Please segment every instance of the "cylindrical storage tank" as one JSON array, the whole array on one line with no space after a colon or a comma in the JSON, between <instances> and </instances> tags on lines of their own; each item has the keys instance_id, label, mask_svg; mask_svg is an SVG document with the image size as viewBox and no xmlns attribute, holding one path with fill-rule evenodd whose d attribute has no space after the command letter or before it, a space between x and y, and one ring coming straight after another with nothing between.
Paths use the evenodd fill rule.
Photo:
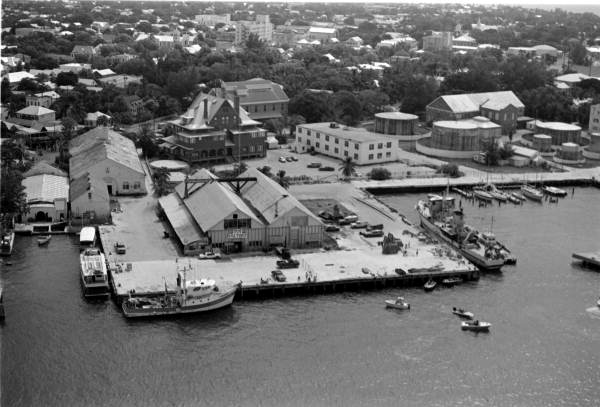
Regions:
<instances>
[{"instance_id":1,"label":"cylindrical storage tank","mask_svg":"<svg viewBox=\"0 0 600 407\"><path fill-rule=\"evenodd\" d=\"M590 136L590 143L587 148L587 150L592 152L599 153L600 153L600 133L591 133Z\"/></svg>"},{"instance_id":2,"label":"cylindrical storage tank","mask_svg":"<svg viewBox=\"0 0 600 407\"><path fill-rule=\"evenodd\" d=\"M433 123L430 146L437 149L460 151L480 151L478 132L478 128L475 124L456 121L439 121Z\"/></svg>"},{"instance_id":3,"label":"cylindrical storage tank","mask_svg":"<svg viewBox=\"0 0 600 407\"><path fill-rule=\"evenodd\" d=\"M575 161L579 159L579 145L570 142L566 142L561 145L560 152L560 158L566 160L571 160Z\"/></svg>"},{"instance_id":4,"label":"cylindrical storage tank","mask_svg":"<svg viewBox=\"0 0 600 407\"><path fill-rule=\"evenodd\" d=\"M547 152L551 151L552 139L552 137L548 135L544 134L536 134L534 135L533 136L533 148L538 151L543 152Z\"/></svg>"},{"instance_id":5,"label":"cylindrical storage tank","mask_svg":"<svg viewBox=\"0 0 600 407\"><path fill-rule=\"evenodd\" d=\"M375 132L383 134L394 135L414 135L416 126L418 122L418 116L400 112L383 112L375 114Z\"/></svg>"},{"instance_id":6,"label":"cylindrical storage tank","mask_svg":"<svg viewBox=\"0 0 600 407\"><path fill-rule=\"evenodd\" d=\"M536 121L535 128L536 132L537 132L552 136L552 145L559 146L566 142L570 142L580 144L581 131L581 127L567 123L557 122L544 122Z\"/></svg>"}]
</instances>

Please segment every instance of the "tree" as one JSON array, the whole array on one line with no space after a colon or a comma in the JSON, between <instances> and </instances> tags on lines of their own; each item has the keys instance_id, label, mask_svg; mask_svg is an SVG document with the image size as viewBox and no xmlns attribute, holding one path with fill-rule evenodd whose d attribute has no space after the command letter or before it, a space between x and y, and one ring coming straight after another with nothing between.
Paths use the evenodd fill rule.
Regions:
<instances>
[{"instance_id":1,"label":"tree","mask_svg":"<svg viewBox=\"0 0 600 407\"><path fill-rule=\"evenodd\" d=\"M386 180L391 178L391 174L389 170L385 168L381 167L376 168L372 169L368 175L369 178L373 180Z\"/></svg>"},{"instance_id":2,"label":"tree","mask_svg":"<svg viewBox=\"0 0 600 407\"><path fill-rule=\"evenodd\" d=\"M384 106L388 105L390 101L388 95L387 95L379 90L366 89L358 92L358 99L361 105L362 112L362 116L366 118L371 117L376 113L383 111Z\"/></svg>"},{"instance_id":3,"label":"tree","mask_svg":"<svg viewBox=\"0 0 600 407\"><path fill-rule=\"evenodd\" d=\"M454 164L455 163L451 163L449 164L445 164L440 167L437 172L445 175L449 177L455 178L459 177L463 175L461 171L459 169L458 165Z\"/></svg>"},{"instance_id":4,"label":"tree","mask_svg":"<svg viewBox=\"0 0 600 407\"><path fill-rule=\"evenodd\" d=\"M330 104L329 95L322 93L317 94L306 91L292 98L289 103L289 113L303 116L307 122L311 123L331 120L334 116Z\"/></svg>"},{"instance_id":5,"label":"tree","mask_svg":"<svg viewBox=\"0 0 600 407\"><path fill-rule=\"evenodd\" d=\"M170 189L169 182L170 175L168 170L164 168L158 168L153 170L152 178L154 182L155 191L159 197L163 196L169 193Z\"/></svg>"},{"instance_id":6,"label":"tree","mask_svg":"<svg viewBox=\"0 0 600 407\"><path fill-rule=\"evenodd\" d=\"M149 125L143 125L140 130L138 139L138 143L145 157L150 158L155 156L159 154L159 149L152 135L151 129Z\"/></svg>"},{"instance_id":7,"label":"tree","mask_svg":"<svg viewBox=\"0 0 600 407\"><path fill-rule=\"evenodd\" d=\"M73 86L77 84L78 82L78 75L72 72L61 72L57 75L56 80L56 84L59 86Z\"/></svg>"},{"instance_id":8,"label":"tree","mask_svg":"<svg viewBox=\"0 0 600 407\"><path fill-rule=\"evenodd\" d=\"M356 162L351 158L353 157L346 157L342 162L339 167L339 169L342 173L344 177L348 178L355 174Z\"/></svg>"},{"instance_id":9,"label":"tree","mask_svg":"<svg viewBox=\"0 0 600 407\"><path fill-rule=\"evenodd\" d=\"M361 118L361 105L357 98L351 92L345 91L341 91L334 94L333 100L335 116L337 120L349 126L355 125Z\"/></svg>"},{"instance_id":10,"label":"tree","mask_svg":"<svg viewBox=\"0 0 600 407\"><path fill-rule=\"evenodd\" d=\"M579 65L586 65L586 59L587 51L585 47L578 41L572 45L570 53L571 60L572 60L574 64Z\"/></svg>"},{"instance_id":11,"label":"tree","mask_svg":"<svg viewBox=\"0 0 600 407\"><path fill-rule=\"evenodd\" d=\"M238 176L243 173L248 169L248 164L243 161L238 162L240 163L235 163L234 166L233 175L237 177Z\"/></svg>"},{"instance_id":12,"label":"tree","mask_svg":"<svg viewBox=\"0 0 600 407\"><path fill-rule=\"evenodd\" d=\"M501 160L507 160L514 155L514 151L512 145L509 143L504 143L499 149L499 155Z\"/></svg>"},{"instance_id":13,"label":"tree","mask_svg":"<svg viewBox=\"0 0 600 407\"><path fill-rule=\"evenodd\" d=\"M1 103L7 103L10 98L12 94L10 87L10 83L9 82L8 77L2 78L0 94L1 99Z\"/></svg>"},{"instance_id":14,"label":"tree","mask_svg":"<svg viewBox=\"0 0 600 407\"><path fill-rule=\"evenodd\" d=\"M498 161L500 160L500 148L498 142L494 139L489 139L491 140L484 141L482 151L485 153L486 165L490 166L494 166L498 165Z\"/></svg>"},{"instance_id":15,"label":"tree","mask_svg":"<svg viewBox=\"0 0 600 407\"><path fill-rule=\"evenodd\" d=\"M250 33L247 40L245 44L247 49L256 51L259 50L264 50L265 48L265 43L258 35L254 33Z\"/></svg>"},{"instance_id":16,"label":"tree","mask_svg":"<svg viewBox=\"0 0 600 407\"><path fill-rule=\"evenodd\" d=\"M271 171L271 167L269 166L265 166L258 168L258 170L265 175L269 177L273 176L272 175Z\"/></svg>"},{"instance_id":17,"label":"tree","mask_svg":"<svg viewBox=\"0 0 600 407\"><path fill-rule=\"evenodd\" d=\"M2 213L20 215L27 212L27 197L25 192L25 188L22 184L23 176L21 172L11 166L7 165L8 166L2 166L1 173L1 178L2 182L0 186L0 205Z\"/></svg>"},{"instance_id":18,"label":"tree","mask_svg":"<svg viewBox=\"0 0 600 407\"><path fill-rule=\"evenodd\" d=\"M279 170L276 174L276 180L282 187L287 189L289 185L289 181L287 176L286 178L286 171L284 170Z\"/></svg>"}]
</instances>

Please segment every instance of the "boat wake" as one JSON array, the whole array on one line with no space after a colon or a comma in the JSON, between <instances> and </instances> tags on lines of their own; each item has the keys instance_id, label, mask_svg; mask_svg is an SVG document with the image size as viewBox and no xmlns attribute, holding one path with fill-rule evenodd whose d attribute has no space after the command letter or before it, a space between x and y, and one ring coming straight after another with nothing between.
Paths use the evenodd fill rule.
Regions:
<instances>
[{"instance_id":1,"label":"boat wake","mask_svg":"<svg viewBox=\"0 0 600 407\"><path fill-rule=\"evenodd\" d=\"M591 307L586 309L587 312L594 318L600 319L600 308L596 306L595 307Z\"/></svg>"}]
</instances>

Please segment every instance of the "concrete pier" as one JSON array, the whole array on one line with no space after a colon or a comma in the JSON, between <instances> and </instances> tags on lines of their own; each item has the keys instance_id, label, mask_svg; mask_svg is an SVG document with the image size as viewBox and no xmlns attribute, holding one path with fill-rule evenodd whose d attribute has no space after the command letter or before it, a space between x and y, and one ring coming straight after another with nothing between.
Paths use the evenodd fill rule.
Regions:
<instances>
[{"instance_id":1,"label":"concrete pier","mask_svg":"<svg viewBox=\"0 0 600 407\"><path fill-rule=\"evenodd\" d=\"M587 252L573 253L572 256L574 259L582 261L583 265L592 267L596 268L600 268L600 251L595 252Z\"/></svg>"}]
</instances>

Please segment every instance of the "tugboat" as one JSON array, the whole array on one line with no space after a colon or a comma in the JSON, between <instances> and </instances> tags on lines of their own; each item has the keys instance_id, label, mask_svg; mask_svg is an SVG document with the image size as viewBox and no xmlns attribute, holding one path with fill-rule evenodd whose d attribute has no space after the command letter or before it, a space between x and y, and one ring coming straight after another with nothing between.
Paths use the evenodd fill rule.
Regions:
<instances>
[{"instance_id":1,"label":"tugboat","mask_svg":"<svg viewBox=\"0 0 600 407\"><path fill-rule=\"evenodd\" d=\"M235 293L241 284L231 284L221 287L217 286L216 282L211 279L191 280L187 280L186 275L186 268L178 272L177 281L177 285L175 294L168 293L166 284L164 296L155 298L145 297L131 297L122 303L122 308L125 316L129 318L138 317L149 317L180 314L197 313L218 309L230 305L233 301Z\"/></svg>"},{"instance_id":2,"label":"tugboat","mask_svg":"<svg viewBox=\"0 0 600 407\"><path fill-rule=\"evenodd\" d=\"M511 257L510 251L503 245L497 242L494 235L490 232L482 234L464 223L464 216L462 208L455 209L455 202L453 197L447 197L431 194L428 200L420 200L416 207L422 227L433 236L442 240L456 249L468 260L483 271L500 271L507 257Z\"/></svg>"},{"instance_id":3,"label":"tugboat","mask_svg":"<svg viewBox=\"0 0 600 407\"><path fill-rule=\"evenodd\" d=\"M109 295L109 286L107 268L105 257L103 253L97 248L90 247L84 250L80 256L81 270L81 280L85 297L105 297Z\"/></svg>"}]
</instances>

